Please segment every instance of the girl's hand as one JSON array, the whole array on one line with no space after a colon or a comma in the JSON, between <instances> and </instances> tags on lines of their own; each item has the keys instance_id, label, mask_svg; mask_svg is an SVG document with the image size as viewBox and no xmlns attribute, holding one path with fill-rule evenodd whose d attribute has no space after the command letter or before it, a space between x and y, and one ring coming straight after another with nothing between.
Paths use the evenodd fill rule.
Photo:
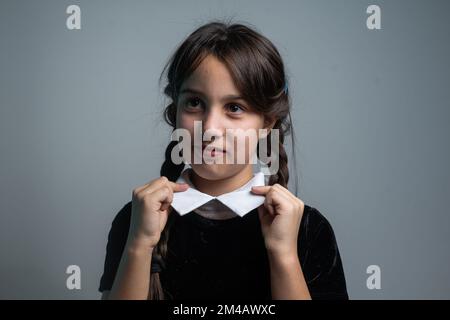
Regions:
<instances>
[{"instance_id":1,"label":"girl's hand","mask_svg":"<svg viewBox=\"0 0 450 320\"><path fill-rule=\"evenodd\" d=\"M173 198L173 192L185 191L189 188L189 184L182 184L171 182L164 175L142 186L135 188L132 193L132 210L128 240L128 244L135 245L152 249L156 246L160 239L161 233L165 226L171 211L170 208Z\"/></svg>"},{"instance_id":2,"label":"girl's hand","mask_svg":"<svg viewBox=\"0 0 450 320\"><path fill-rule=\"evenodd\" d=\"M303 201L294 196L291 192L279 184L271 186L258 186L252 187L252 193L266 196L264 204L257 208L261 224L262 232L265 242L265 246L269 253L284 257L289 256L297 256L297 241L301 220L304 210L304 205Z\"/></svg>"}]
</instances>

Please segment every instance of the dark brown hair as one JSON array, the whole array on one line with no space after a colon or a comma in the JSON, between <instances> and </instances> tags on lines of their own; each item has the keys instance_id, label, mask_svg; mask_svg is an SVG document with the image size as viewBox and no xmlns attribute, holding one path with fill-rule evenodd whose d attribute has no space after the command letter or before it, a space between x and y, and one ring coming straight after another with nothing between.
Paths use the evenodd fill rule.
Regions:
<instances>
[{"instance_id":1,"label":"dark brown hair","mask_svg":"<svg viewBox=\"0 0 450 320\"><path fill-rule=\"evenodd\" d=\"M253 29L242 24L234 24L218 21L213 21L198 28L186 38L176 50L165 66L160 78L160 84L164 75L167 75L164 93L172 102L164 109L164 119L172 128L176 130L176 120L178 96L182 84L200 64L206 56L212 55L224 64L228 69L239 92L255 111L260 112L268 119L276 120L273 128L279 129L279 169L277 173L270 176L268 184L272 185L277 183L287 188L289 177L287 154L283 146L285 135L291 133L293 149L294 147L294 135L292 131L290 108L290 100L287 89L287 83L283 61L276 47L265 37ZM171 161L171 151L178 141L171 141L165 151L165 159L160 172L161 176L165 176L171 181L176 181L184 168L184 164L176 165ZM177 215L169 213L169 217L158 244L153 253L154 259L163 264L166 254L170 227ZM166 299L169 293L162 288L158 272L151 273L149 299L159 300ZM267 147L270 151L270 133ZM292 153L295 158L294 149Z\"/></svg>"}]
</instances>

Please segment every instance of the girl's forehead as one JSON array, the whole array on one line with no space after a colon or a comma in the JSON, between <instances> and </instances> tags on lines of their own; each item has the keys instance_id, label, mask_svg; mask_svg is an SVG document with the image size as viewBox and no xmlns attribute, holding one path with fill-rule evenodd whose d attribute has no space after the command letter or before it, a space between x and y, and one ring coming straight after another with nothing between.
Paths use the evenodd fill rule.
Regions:
<instances>
[{"instance_id":1,"label":"girl's forehead","mask_svg":"<svg viewBox=\"0 0 450 320\"><path fill-rule=\"evenodd\" d=\"M235 85L233 78L226 66L222 62L211 56L204 59L200 64L183 82L181 89L188 87L194 87L198 89L202 89L203 91L227 94L239 94L238 90Z\"/></svg>"}]
</instances>

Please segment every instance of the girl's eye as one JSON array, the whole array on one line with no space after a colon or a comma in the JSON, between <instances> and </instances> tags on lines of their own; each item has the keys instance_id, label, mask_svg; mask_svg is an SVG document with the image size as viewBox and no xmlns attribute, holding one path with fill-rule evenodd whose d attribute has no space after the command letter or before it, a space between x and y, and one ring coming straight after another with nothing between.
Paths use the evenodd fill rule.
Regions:
<instances>
[{"instance_id":1,"label":"girl's eye","mask_svg":"<svg viewBox=\"0 0 450 320\"><path fill-rule=\"evenodd\" d=\"M200 99L196 97L192 98L188 98L185 102L185 107L187 111L191 111L193 112L198 111L199 108L202 108L202 103L201 99ZM236 115L241 114L244 110L244 108L237 104L230 104L226 106L228 110L231 114Z\"/></svg>"},{"instance_id":2,"label":"girl's eye","mask_svg":"<svg viewBox=\"0 0 450 320\"><path fill-rule=\"evenodd\" d=\"M228 106L228 108L231 112L231 113L235 114L239 114L243 112L245 110L242 107L236 104L232 104Z\"/></svg>"},{"instance_id":3,"label":"girl's eye","mask_svg":"<svg viewBox=\"0 0 450 320\"><path fill-rule=\"evenodd\" d=\"M195 109L200 106L201 102L199 98L191 98L186 101L186 105L188 108L192 108Z\"/></svg>"}]
</instances>

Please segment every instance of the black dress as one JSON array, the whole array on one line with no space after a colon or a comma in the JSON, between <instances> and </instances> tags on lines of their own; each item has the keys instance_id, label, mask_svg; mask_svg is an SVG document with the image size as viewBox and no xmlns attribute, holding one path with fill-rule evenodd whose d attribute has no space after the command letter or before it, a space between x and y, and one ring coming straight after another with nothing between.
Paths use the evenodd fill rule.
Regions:
<instances>
[{"instance_id":1,"label":"black dress","mask_svg":"<svg viewBox=\"0 0 450 320\"><path fill-rule=\"evenodd\" d=\"M183 299L187 300L206 299L271 299L269 263L259 220L257 208L242 217L238 216L224 220L215 220L206 218L194 212L182 216L178 215L171 225L165 269L159 274L167 299ZM298 239L298 251L301 267L312 299L348 299L344 272L333 229L327 219L316 209L305 204ZM116 215L109 233L103 274L100 281L99 291L110 290L116 273L127 238L131 214L131 200Z\"/></svg>"}]
</instances>

